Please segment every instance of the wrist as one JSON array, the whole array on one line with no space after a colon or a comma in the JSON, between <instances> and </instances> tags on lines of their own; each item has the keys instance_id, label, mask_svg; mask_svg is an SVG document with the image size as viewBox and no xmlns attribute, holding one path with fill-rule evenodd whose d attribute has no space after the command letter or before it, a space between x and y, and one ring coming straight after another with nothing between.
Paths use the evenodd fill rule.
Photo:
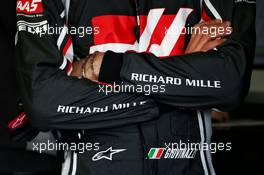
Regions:
<instances>
[{"instance_id":1,"label":"wrist","mask_svg":"<svg viewBox=\"0 0 264 175\"><path fill-rule=\"evenodd\" d=\"M82 65L81 68L81 74L82 72L81 77L82 78L86 78L86 65L89 59L90 55L88 55L84 60Z\"/></svg>"},{"instance_id":2,"label":"wrist","mask_svg":"<svg viewBox=\"0 0 264 175\"><path fill-rule=\"evenodd\" d=\"M92 78L96 77L94 72L94 68L93 64L94 62L95 54L91 54L86 57L84 62L82 66L82 78L90 79L94 79Z\"/></svg>"}]
</instances>

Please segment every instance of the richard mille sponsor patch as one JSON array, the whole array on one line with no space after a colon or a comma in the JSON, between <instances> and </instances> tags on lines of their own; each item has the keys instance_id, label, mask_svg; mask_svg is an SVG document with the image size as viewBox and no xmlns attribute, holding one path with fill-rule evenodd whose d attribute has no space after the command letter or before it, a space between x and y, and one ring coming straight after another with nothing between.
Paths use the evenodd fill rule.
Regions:
<instances>
[{"instance_id":1,"label":"richard mille sponsor patch","mask_svg":"<svg viewBox=\"0 0 264 175\"><path fill-rule=\"evenodd\" d=\"M174 149L156 148L151 148L148 154L148 158L151 159L191 159L195 158L195 157L197 150L187 149Z\"/></svg>"},{"instance_id":2,"label":"richard mille sponsor patch","mask_svg":"<svg viewBox=\"0 0 264 175\"><path fill-rule=\"evenodd\" d=\"M127 103L119 104L112 104L111 106L97 107L87 107L75 106L71 106L59 105L57 108L57 112L60 113L77 114L97 113L101 113L109 111L121 110L124 109L137 106L146 104L146 101L142 101L138 102Z\"/></svg>"},{"instance_id":3,"label":"richard mille sponsor patch","mask_svg":"<svg viewBox=\"0 0 264 175\"><path fill-rule=\"evenodd\" d=\"M156 84L163 84L179 86L193 87L206 88L221 88L221 81L204 80L186 79L179 78L175 77L168 77L146 74L131 73L131 80L137 82L146 82Z\"/></svg>"}]
</instances>

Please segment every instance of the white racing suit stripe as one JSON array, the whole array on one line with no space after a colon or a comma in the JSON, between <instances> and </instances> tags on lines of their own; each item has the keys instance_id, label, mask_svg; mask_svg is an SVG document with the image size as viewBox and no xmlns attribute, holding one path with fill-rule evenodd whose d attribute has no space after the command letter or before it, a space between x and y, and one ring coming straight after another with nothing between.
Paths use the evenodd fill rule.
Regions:
<instances>
[{"instance_id":1,"label":"white racing suit stripe","mask_svg":"<svg viewBox=\"0 0 264 175\"><path fill-rule=\"evenodd\" d=\"M205 143L209 145L210 145L211 142L212 130L211 118L210 111L206 111L200 112L202 111L197 111L199 127L200 131L201 141L201 145ZM213 167L211 155L210 149L206 150L203 150L203 146L201 146L200 153L200 155L204 171L205 175L215 175L215 171Z\"/></svg>"},{"instance_id":2,"label":"white racing suit stripe","mask_svg":"<svg viewBox=\"0 0 264 175\"><path fill-rule=\"evenodd\" d=\"M202 118L201 111L197 111L199 126L200 131L201 143L199 144L203 145L204 142L205 144L204 130ZM209 175L208 168L206 164L205 156L204 153L203 146L201 146L200 151L200 156L205 175Z\"/></svg>"},{"instance_id":3,"label":"white racing suit stripe","mask_svg":"<svg viewBox=\"0 0 264 175\"><path fill-rule=\"evenodd\" d=\"M71 152L69 151L65 151L64 154L64 158L65 160L63 164L62 165L62 170L61 175L68 175L70 170L71 158Z\"/></svg>"},{"instance_id":4,"label":"white racing suit stripe","mask_svg":"<svg viewBox=\"0 0 264 175\"><path fill-rule=\"evenodd\" d=\"M212 117L211 115L211 111L204 111L204 117L205 125L206 137L207 135L206 141L207 143L211 143L212 129L212 120L211 122ZM216 174L213 166L211 153L210 150L207 150L206 152L206 156L209 168L210 171L212 175L215 175Z\"/></svg>"},{"instance_id":5,"label":"white racing suit stripe","mask_svg":"<svg viewBox=\"0 0 264 175\"><path fill-rule=\"evenodd\" d=\"M205 3L208 8L214 16L217 20L218 19L222 20L222 18L215 8L211 3L210 0L204 0Z\"/></svg>"},{"instance_id":6,"label":"white racing suit stripe","mask_svg":"<svg viewBox=\"0 0 264 175\"><path fill-rule=\"evenodd\" d=\"M77 170L77 156L78 154L74 152L73 155L73 163L71 175L75 175Z\"/></svg>"}]
</instances>

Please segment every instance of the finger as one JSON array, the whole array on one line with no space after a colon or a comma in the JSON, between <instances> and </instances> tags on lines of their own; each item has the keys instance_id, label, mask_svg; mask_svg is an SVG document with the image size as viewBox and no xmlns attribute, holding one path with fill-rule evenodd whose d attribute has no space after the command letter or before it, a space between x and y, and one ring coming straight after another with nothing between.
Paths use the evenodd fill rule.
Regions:
<instances>
[{"instance_id":1,"label":"finger","mask_svg":"<svg viewBox=\"0 0 264 175\"><path fill-rule=\"evenodd\" d=\"M90 80L93 81L97 81L97 78L94 76L95 75L90 72L88 72L85 77L85 78Z\"/></svg>"},{"instance_id":2,"label":"finger","mask_svg":"<svg viewBox=\"0 0 264 175\"><path fill-rule=\"evenodd\" d=\"M200 51L204 46L206 44L212 40L214 39L209 35L205 35L201 34L200 36L201 36L199 40L196 44L196 46L194 50L195 51Z\"/></svg>"},{"instance_id":3,"label":"finger","mask_svg":"<svg viewBox=\"0 0 264 175\"><path fill-rule=\"evenodd\" d=\"M229 22L219 23L218 21L214 22L214 21L204 26L201 26L201 29L207 31L205 30L209 30L211 32L207 35L202 35L202 36L196 45L196 50L194 51L200 50L209 42L215 40L217 38L226 36L230 34L231 33L228 33L226 28L229 27L230 27L231 23ZM213 44L216 43L216 44L222 41L215 41L217 42L213 42Z\"/></svg>"},{"instance_id":4,"label":"finger","mask_svg":"<svg viewBox=\"0 0 264 175\"><path fill-rule=\"evenodd\" d=\"M197 50L197 48L196 50L199 41L201 37L202 36L196 35L198 36L193 37L190 41L185 51L185 54L193 53L193 52Z\"/></svg>"},{"instance_id":5,"label":"finger","mask_svg":"<svg viewBox=\"0 0 264 175\"><path fill-rule=\"evenodd\" d=\"M225 37L229 35L233 32L233 30L231 26L231 23L228 21L221 23L209 24L204 25L206 26L202 26L207 30L209 31L209 35L214 39L216 38Z\"/></svg>"},{"instance_id":6,"label":"finger","mask_svg":"<svg viewBox=\"0 0 264 175\"><path fill-rule=\"evenodd\" d=\"M196 49L202 36L199 32L196 32L196 28L199 29L201 25L200 24L196 24L198 25L195 25L192 31L192 35L188 45L185 52L186 54L191 53L197 50L198 49Z\"/></svg>"},{"instance_id":7,"label":"finger","mask_svg":"<svg viewBox=\"0 0 264 175\"><path fill-rule=\"evenodd\" d=\"M204 35L203 29L204 31L208 31L211 26L216 26L222 24L222 21L218 19L214 19L216 20L212 20L205 22L197 24L193 27L191 40L190 41L191 44L189 45L188 46L186 50L188 53L191 49L191 51L199 51L199 49L201 49L204 44L210 40L211 40L210 34L208 32L208 37L205 33Z\"/></svg>"},{"instance_id":8,"label":"finger","mask_svg":"<svg viewBox=\"0 0 264 175\"><path fill-rule=\"evenodd\" d=\"M193 27L192 34L190 41L187 47L185 52L186 54L195 52L199 52L204 46L204 45L213 40L220 37L225 37L231 34L232 32L231 24L229 21L223 22L221 20L217 19L216 20L212 20L198 24Z\"/></svg>"},{"instance_id":9,"label":"finger","mask_svg":"<svg viewBox=\"0 0 264 175\"><path fill-rule=\"evenodd\" d=\"M103 61L104 53L100 52L97 52L95 55L93 63L93 67L94 73L98 78L99 76L99 75L101 67L102 61Z\"/></svg>"},{"instance_id":10,"label":"finger","mask_svg":"<svg viewBox=\"0 0 264 175\"><path fill-rule=\"evenodd\" d=\"M201 49L202 52L205 52L215 48L223 44L227 39L216 39L214 40L213 40L204 45Z\"/></svg>"},{"instance_id":11,"label":"finger","mask_svg":"<svg viewBox=\"0 0 264 175\"><path fill-rule=\"evenodd\" d=\"M217 28L214 38L216 38L223 37L221 38L228 36L233 32L233 27L232 29L231 24L230 22L226 22L222 24L218 24L218 26L216 26Z\"/></svg>"},{"instance_id":12,"label":"finger","mask_svg":"<svg viewBox=\"0 0 264 175\"><path fill-rule=\"evenodd\" d=\"M86 78L93 81L96 80L97 80L97 79L92 70L93 69L86 69L85 75L85 79Z\"/></svg>"}]
</instances>

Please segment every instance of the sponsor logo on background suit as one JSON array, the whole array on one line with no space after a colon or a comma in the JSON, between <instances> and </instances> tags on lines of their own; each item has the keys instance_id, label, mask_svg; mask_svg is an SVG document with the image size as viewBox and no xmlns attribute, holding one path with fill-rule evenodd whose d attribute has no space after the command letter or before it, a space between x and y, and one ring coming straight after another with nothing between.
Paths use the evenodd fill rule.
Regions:
<instances>
[{"instance_id":1,"label":"sponsor logo on background suit","mask_svg":"<svg viewBox=\"0 0 264 175\"><path fill-rule=\"evenodd\" d=\"M35 14L42 13L43 11L42 0L17 0L16 8L16 12L18 13L31 14Z\"/></svg>"},{"instance_id":2,"label":"sponsor logo on background suit","mask_svg":"<svg viewBox=\"0 0 264 175\"><path fill-rule=\"evenodd\" d=\"M256 4L256 1L254 0L235 0L235 3L245 2L246 3L252 4Z\"/></svg>"},{"instance_id":3,"label":"sponsor logo on background suit","mask_svg":"<svg viewBox=\"0 0 264 175\"><path fill-rule=\"evenodd\" d=\"M118 153L126 151L126 149L114 149L111 147L106 150L104 151L101 151L97 153L92 157L92 161L97 161L103 159L111 160L113 159L113 155Z\"/></svg>"},{"instance_id":4,"label":"sponsor logo on background suit","mask_svg":"<svg viewBox=\"0 0 264 175\"><path fill-rule=\"evenodd\" d=\"M180 8L176 14L164 14L165 8L161 8L157 9L153 9L149 11L148 15L140 15L140 32L139 41L138 43L135 34L135 29L137 22L136 18L133 16L125 16L111 15L97 16L92 19L92 25L100 28L100 33L94 36L94 43L95 45L90 48L90 53L94 53L96 51L100 51L104 52L110 50L117 52L125 52L129 50L140 52L148 52L153 54L159 57L163 57L180 54L184 54L184 48L185 36L180 29L184 29L188 17L194 10L190 8Z\"/></svg>"}]
</instances>

